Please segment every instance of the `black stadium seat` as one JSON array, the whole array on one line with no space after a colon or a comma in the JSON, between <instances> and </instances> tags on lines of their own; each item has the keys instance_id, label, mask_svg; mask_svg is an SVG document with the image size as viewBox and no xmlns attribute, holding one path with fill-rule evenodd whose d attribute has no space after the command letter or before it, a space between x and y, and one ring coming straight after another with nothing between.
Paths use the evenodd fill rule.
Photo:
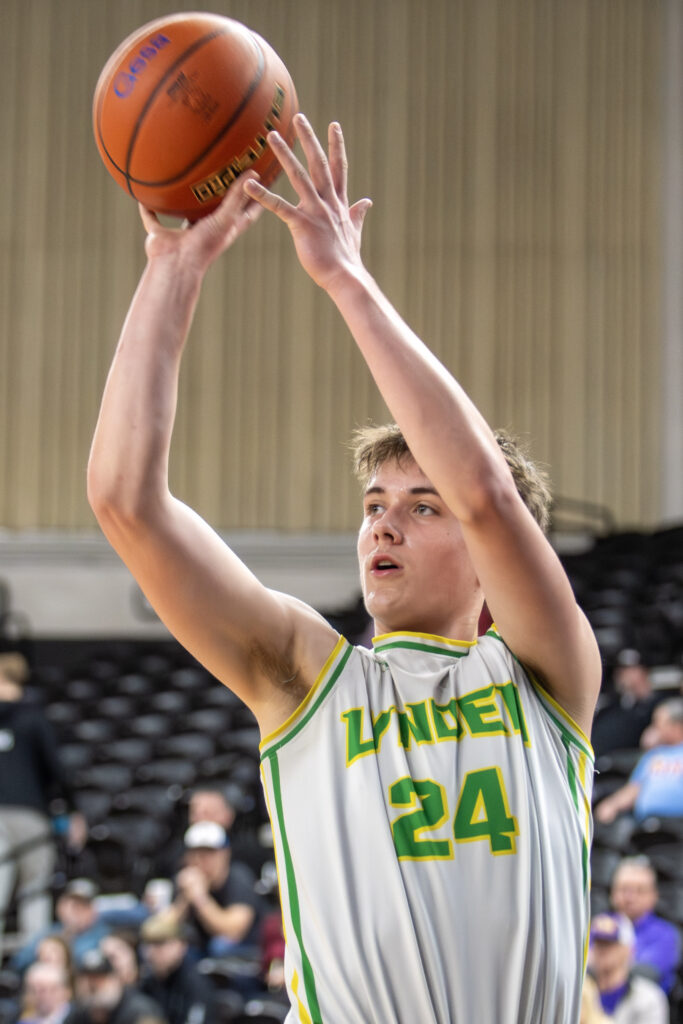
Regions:
<instances>
[{"instance_id":1,"label":"black stadium seat","mask_svg":"<svg viewBox=\"0 0 683 1024\"><path fill-rule=\"evenodd\" d=\"M138 767L135 774L137 780L144 783L155 782L171 785L175 784L185 787L192 786L197 776L197 768L186 760L179 758L159 758Z\"/></svg>"},{"instance_id":2,"label":"black stadium seat","mask_svg":"<svg viewBox=\"0 0 683 1024\"><path fill-rule=\"evenodd\" d=\"M157 740L155 744L155 753L162 758L186 758L195 764L213 755L215 751L215 744L213 738L205 732L185 732L173 734Z\"/></svg>"},{"instance_id":3,"label":"black stadium seat","mask_svg":"<svg viewBox=\"0 0 683 1024\"><path fill-rule=\"evenodd\" d=\"M101 764L94 764L78 771L76 775L76 781L78 786L100 790L112 794L117 793L129 788L133 780L133 772L128 766L110 762Z\"/></svg>"},{"instance_id":4,"label":"black stadium seat","mask_svg":"<svg viewBox=\"0 0 683 1024\"><path fill-rule=\"evenodd\" d=\"M609 889L614 872L622 857L618 851L610 850L605 848L593 847L591 854L591 876L594 886Z\"/></svg>"},{"instance_id":5,"label":"black stadium seat","mask_svg":"<svg viewBox=\"0 0 683 1024\"><path fill-rule=\"evenodd\" d=\"M168 716L160 712L154 712L135 716L126 723L126 728L129 735L153 739L159 737L168 735L173 728L173 720Z\"/></svg>"},{"instance_id":6,"label":"black stadium seat","mask_svg":"<svg viewBox=\"0 0 683 1024\"><path fill-rule=\"evenodd\" d=\"M116 739L104 744L99 750L99 756L102 760L122 763L136 768L140 765L148 762L153 757L153 743L148 739L141 737L125 737L120 739Z\"/></svg>"}]
</instances>

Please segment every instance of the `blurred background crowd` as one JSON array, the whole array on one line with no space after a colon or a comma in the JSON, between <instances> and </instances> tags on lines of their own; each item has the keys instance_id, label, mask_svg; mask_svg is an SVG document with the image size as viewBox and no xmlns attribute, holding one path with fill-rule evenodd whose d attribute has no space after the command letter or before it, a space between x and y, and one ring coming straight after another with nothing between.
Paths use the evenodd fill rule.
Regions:
<instances>
[{"instance_id":1,"label":"blurred background crowd","mask_svg":"<svg viewBox=\"0 0 683 1024\"><path fill-rule=\"evenodd\" d=\"M6 636L0 656L0 916L3 939L0 979L0 1022L115 1024L149 1021L183 1024L284 1020L287 1006L283 983L284 947L271 836L260 783L258 731L250 711L173 641L42 642ZM561 556L577 595L591 619L602 650L605 676L593 726L595 765L590 938L583 1022L611 1020L628 1024L666 1024L683 1018L683 527L655 533L613 533L595 540L590 550ZM369 623L360 602L327 618L354 642L369 643Z\"/></svg>"}]
</instances>

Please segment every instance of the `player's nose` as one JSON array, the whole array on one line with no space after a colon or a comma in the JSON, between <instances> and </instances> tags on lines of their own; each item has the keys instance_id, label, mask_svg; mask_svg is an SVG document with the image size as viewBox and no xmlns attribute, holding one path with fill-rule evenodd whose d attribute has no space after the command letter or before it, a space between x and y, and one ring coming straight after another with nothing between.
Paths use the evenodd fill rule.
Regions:
<instances>
[{"instance_id":1,"label":"player's nose","mask_svg":"<svg viewBox=\"0 0 683 1024\"><path fill-rule=\"evenodd\" d=\"M402 532L400 524L400 518L396 512L390 508L386 508L380 515L376 517L373 523L373 533L376 539L389 539L394 543L398 543L402 538Z\"/></svg>"}]
</instances>

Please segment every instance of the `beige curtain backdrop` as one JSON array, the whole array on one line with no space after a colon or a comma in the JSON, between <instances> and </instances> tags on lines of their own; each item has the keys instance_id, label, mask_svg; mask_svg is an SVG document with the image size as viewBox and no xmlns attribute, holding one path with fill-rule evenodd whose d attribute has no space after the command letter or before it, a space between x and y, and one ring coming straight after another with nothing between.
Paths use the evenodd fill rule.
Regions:
<instances>
[{"instance_id":1,"label":"beige curtain backdrop","mask_svg":"<svg viewBox=\"0 0 683 1024\"><path fill-rule=\"evenodd\" d=\"M350 192L373 197L364 244L366 262L399 310L458 377L493 425L505 425L530 439L534 454L549 465L557 493L606 505L622 524L650 525L658 522L660 281L661 7L655 0L213 0L210 9L246 22L270 41L290 67L303 108L321 133L332 118L344 125L350 157ZM99 399L119 329L143 264L143 233L134 204L106 173L93 142L89 107L99 70L127 33L181 5L152 0L1 0L0 13L0 527L92 529L85 493L85 464ZM220 529L349 530L356 524L358 499L343 445L355 425L387 415L336 311L301 271L284 227L265 218L215 267L207 281L184 365L172 468L174 489Z\"/></svg>"}]
</instances>

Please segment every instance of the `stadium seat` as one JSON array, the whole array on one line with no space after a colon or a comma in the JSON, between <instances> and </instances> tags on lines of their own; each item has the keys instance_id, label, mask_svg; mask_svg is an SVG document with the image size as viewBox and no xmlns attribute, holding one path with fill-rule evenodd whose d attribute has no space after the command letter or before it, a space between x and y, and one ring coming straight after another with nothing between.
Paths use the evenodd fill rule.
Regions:
<instances>
[{"instance_id":1,"label":"stadium seat","mask_svg":"<svg viewBox=\"0 0 683 1024\"><path fill-rule=\"evenodd\" d=\"M140 811L155 817L170 819L183 792L182 788L176 784L172 785L161 783L151 783L147 784L136 784L114 796L113 805L119 811Z\"/></svg>"},{"instance_id":2,"label":"stadium seat","mask_svg":"<svg viewBox=\"0 0 683 1024\"><path fill-rule=\"evenodd\" d=\"M215 707L209 708L203 707L192 711L184 716L183 723L188 730L205 733L212 736L226 735L231 729L233 722L232 711L227 707Z\"/></svg>"},{"instance_id":3,"label":"stadium seat","mask_svg":"<svg viewBox=\"0 0 683 1024\"><path fill-rule=\"evenodd\" d=\"M81 677L72 679L65 683L62 692L64 697L70 701L83 702L94 702L101 696L101 684L91 679Z\"/></svg>"},{"instance_id":4,"label":"stadium seat","mask_svg":"<svg viewBox=\"0 0 683 1024\"><path fill-rule=\"evenodd\" d=\"M156 683L154 679L141 673L127 673L119 678L118 683L118 690L120 694L137 698L141 698L147 696L156 691Z\"/></svg>"},{"instance_id":5,"label":"stadium seat","mask_svg":"<svg viewBox=\"0 0 683 1024\"><path fill-rule=\"evenodd\" d=\"M111 812L101 823L99 835L103 838L112 837L120 841L137 854L146 853L155 853L170 837L170 827L157 817L141 811L132 811L127 809L118 813L113 807Z\"/></svg>"},{"instance_id":6,"label":"stadium seat","mask_svg":"<svg viewBox=\"0 0 683 1024\"><path fill-rule=\"evenodd\" d=\"M76 702L60 700L56 700L47 704L44 710L46 717L59 733L67 733L72 725L81 720L81 710Z\"/></svg>"},{"instance_id":7,"label":"stadium seat","mask_svg":"<svg viewBox=\"0 0 683 1024\"><path fill-rule=\"evenodd\" d=\"M80 770L76 774L76 786L100 790L113 794L127 789L131 786L133 778L132 770L128 766L111 762L100 764L94 764Z\"/></svg>"},{"instance_id":8,"label":"stadium seat","mask_svg":"<svg viewBox=\"0 0 683 1024\"><path fill-rule=\"evenodd\" d=\"M155 752L158 756L172 758L176 757L187 758L195 764L213 755L215 751L215 740L205 732L181 732L157 740L155 744Z\"/></svg>"},{"instance_id":9,"label":"stadium seat","mask_svg":"<svg viewBox=\"0 0 683 1024\"><path fill-rule=\"evenodd\" d=\"M72 737L76 740L87 743L99 745L113 739L117 734L117 726L115 722L107 718L88 718L79 722L73 723L70 730Z\"/></svg>"},{"instance_id":10,"label":"stadium seat","mask_svg":"<svg viewBox=\"0 0 683 1024\"><path fill-rule=\"evenodd\" d=\"M139 703L135 698L124 694L113 694L115 695L100 696L96 706L100 716L110 719L118 723L118 720L126 720L140 711Z\"/></svg>"},{"instance_id":11,"label":"stadium seat","mask_svg":"<svg viewBox=\"0 0 683 1024\"><path fill-rule=\"evenodd\" d=\"M168 715L181 715L187 712L190 708L190 699L188 695L184 693L176 691L162 691L151 695L147 701L147 706L149 710L156 711Z\"/></svg>"},{"instance_id":12,"label":"stadium seat","mask_svg":"<svg viewBox=\"0 0 683 1024\"><path fill-rule=\"evenodd\" d=\"M632 835L637 826L635 820L629 815L620 815L612 823L603 823L599 821L594 821L593 847L605 847L609 849L616 850L625 855L630 851Z\"/></svg>"},{"instance_id":13,"label":"stadium seat","mask_svg":"<svg viewBox=\"0 0 683 1024\"><path fill-rule=\"evenodd\" d=\"M116 762L136 767L149 761L153 754L153 745L150 740L142 737L126 737L105 743L100 749L99 754L102 760Z\"/></svg>"},{"instance_id":14,"label":"stadium seat","mask_svg":"<svg viewBox=\"0 0 683 1024\"><path fill-rule=\"evenodd\" d=\"M174 669L170 674L168 680L168 685L170 689L192 693L200 692L208 689L211 684L211 678L206 671L199 667L184 667Z\"/></svg>"},{"instance_id":15,"label":"stadium seat","mask_svg":"<svg viewBox=\"0 0 683 1024\"><path fill-rule=\"evenodd\" d=\"M173 727L173 721L169 716L161 712L154 712L134 716L126 724L126 729L129 735L148 738L152 739L168 735L171 731Z\"/></svg>"},{"instance_id":16,"label":"stadium seat","mask_svg":"<svg viewBox=\"0 0 683 1024\"><path fill-rule=\"evenodd\" d=\"M84 742L60 743L59 752L59 757L61 763L68 774L79 769L82 769L92 764L95 756L95 750L93 746Z\"/></svg>"},{"instance_id":17,"label":"stadium seat","mask_svg":"<svg viewBox=\"0 0 683 1024\"><path fill-rule=\"evenodd\" d=\"M235 751L247 754L259 758L260 730L254 726L249 727L233 729L220 738L219 744L221 748L227 752Z\"/></svg>"},{"instance_id":18,"label":"stadium seat","mask_svg":"<svg viewBox=\"0 0 683 1024\"><path fill-rule=\"evenodd\" d=\"M79 788L77 795L77 800L78 808L85 816L90 826L96 824L102 821L108 813L112 805L112 798L111 794L99 789L93 789Z\"/></svg>"},{"instance_id":19,"label":"stadium seat","mask_svg":"<svg viewBox=\"0 0 683 1024\"><path fill-rule=\"evenodd\" d=\"M608 890L610 886L613 874L621 859L620 854L616 851L598 847L593 847L590 858L591 874L592 881L595 886Z\"/></svg>"},{"instance_id":20,"label":"stadium seat","mask_svg":"<svg viewBox=\"0 0 683 1024\"><path fill-rule=\"evenodd\" d=\"M153 760L147 764L138 767L134 777L140 782L145 783L154 782L163 783L169 786L175 784L185 787L192 786L197 776L198 768L186 760L177 758L166 758Z\"/></svg>"}]
</instances>

